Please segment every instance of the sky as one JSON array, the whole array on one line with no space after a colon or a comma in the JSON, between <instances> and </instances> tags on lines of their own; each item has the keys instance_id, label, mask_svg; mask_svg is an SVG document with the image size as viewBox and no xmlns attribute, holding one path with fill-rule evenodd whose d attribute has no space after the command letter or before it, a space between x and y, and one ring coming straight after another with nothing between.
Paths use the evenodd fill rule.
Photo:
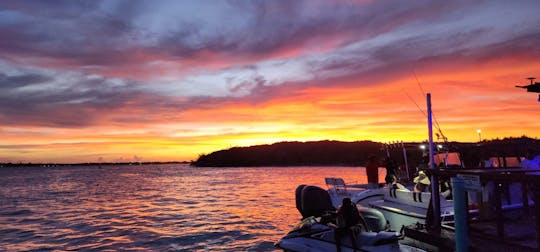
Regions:
<instances>
[{"instance_id":1,"label":"sky","mask_svg":"<svg viewBox=\"0 0 540 252\"><path fill-rule=\"evenodd\" d=\"M39 162L56 163L142 161L188 161L220 149L288 141L338 140L343 141L373 140L379 142L404 141L422 141L428 138L426 111L426 93L430 93L433 113L444 135L451 141L474 142L479 140L521 136L540 137L540 105L537 95L514 86L528 84L527 77L540 77L540 1L514 1L500 0L478 1L324 0L220 1L138 1L134 0L118 1L16 1L0 1L0 162Z\"/></svg>"}]
</instances>

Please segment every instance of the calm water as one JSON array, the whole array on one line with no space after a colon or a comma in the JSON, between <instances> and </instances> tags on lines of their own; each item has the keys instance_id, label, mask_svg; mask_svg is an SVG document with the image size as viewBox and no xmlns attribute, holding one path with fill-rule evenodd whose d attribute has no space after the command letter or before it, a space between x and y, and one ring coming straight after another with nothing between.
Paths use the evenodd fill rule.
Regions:
<instances>
[{"instance_id":1,"label":"calm water","mask_svg":"<svg viewBox=\"0 0 540 252\"><path fill-rule=\"evenodd\" d=\"M306 167L214 168L196 168L185 165L168 165L116 166L57 167L53 168L0 168L0 249L5 251L82 250L209 251L272 251L274 243L297 223L300 216L295 207L294 190L299 183L317 185L324 188L324 177L333 176L343 177L347 181L366 182L364 168L340 167ZM384 177L381 169L380 180Z\"/></svg>"}]
</instances>

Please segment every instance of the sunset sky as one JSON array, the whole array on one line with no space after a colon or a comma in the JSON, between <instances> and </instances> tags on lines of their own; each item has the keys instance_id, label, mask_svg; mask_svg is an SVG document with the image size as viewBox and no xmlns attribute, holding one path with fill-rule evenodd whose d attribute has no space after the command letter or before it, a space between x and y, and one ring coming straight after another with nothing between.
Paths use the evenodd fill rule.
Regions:
<instances>
[{"instance_id":1,"label":"sunset sky","mask_svg":"<svg viewBox=\"0 0 540 252\"><path fill-rule=\"evenodd\" d=\"M0 1L0 162L57 162L184 161L195 160L199 155L226 148L287 141L337 140L420 141L427 139L427 119L416 105L425 111L427 91L432 94L433 112L443 132L451 141L475 142L479 139L477 129L482 129L481 138L486 139L523 136L540 137L540 105L537 95L514 86L528 84L527 77L540 77L540 1L514 1L500 0L478 1L378 1L374 0L340 1L241 1L19 1Z\"/></svg>"}]
</instances>

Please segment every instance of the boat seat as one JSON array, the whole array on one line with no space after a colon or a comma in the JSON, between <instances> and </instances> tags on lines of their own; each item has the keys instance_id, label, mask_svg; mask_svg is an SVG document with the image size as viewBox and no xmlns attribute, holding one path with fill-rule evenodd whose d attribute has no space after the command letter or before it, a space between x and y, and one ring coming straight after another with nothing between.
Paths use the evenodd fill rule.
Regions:
<instances>
[{"instance_id":1,"label":"boat seat","mask_svg":"<svg viewBox=\"0 0 540 252\"><path fill-rule=\"evenodd\" d=\"M382 231L384 232L373 233L369 232L363 233L361 233L357 239L357 242L363 246L373 246L385 244L395 243L400 238L398 234L395 232L386 232Z\"/></svg>"}]
</instances>

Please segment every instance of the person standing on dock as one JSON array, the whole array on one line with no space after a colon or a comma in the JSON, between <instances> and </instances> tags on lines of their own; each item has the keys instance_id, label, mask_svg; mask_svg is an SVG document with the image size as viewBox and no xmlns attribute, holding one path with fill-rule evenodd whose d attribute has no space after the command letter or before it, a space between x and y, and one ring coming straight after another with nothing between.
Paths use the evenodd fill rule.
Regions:
<instances>
[{"instance_id":1,"label":"person standing on dock","mask_svg":"<svg viewBox=\"0 0 540 252\"><path fill-rule=\"evenodd\" d=\"M523 169L532 170L539 170L540 168L540 155L535 155L535 151L532 149L528 149L526 154L526 158L521 161L520 165ZM536 205L540 200L540 185L539 185L535 183L531 183L528 185ZM529 172L526 174L533 174L537 175L540 174L540 170L535 172Z\"/></svg>"},{"instance_id":2,"label":"person standing on dock","mask_svg":"<svg viewBox=\"0 0 540 252\"><path fill-rule=\"evenodd\" d=\"M424 171L428 170L429 166L429 161L430 163L429 157L427 153L424 153L421 160L420 164L418 164L417 168L417 172Z\"/></svg>"},{"instance_id":3,"label":"person standing on dock","mask_svg":"<svg viewBox=\"0 0 540 252\"><path fill-rule=\"evenodd\" d=\"M368 161L365 168L366 168L366 173L369 187L372 188L377 188L379 187L378 176L378 171L379 163L378 163L376 158L373 154L368 157Z\"/></svg>"},{"instance_id":4,"label":"person standing on dock","mask_svg":"<svg viewBox=\"0 0 540 252\"><path fill-rule=\"evenodd\" d=\"M540 155L535 156L535 154L534 150L530 149L528 149L527 152L525 159L524 159L521 161L520 166L525 169L537 170L540 169Z\"/></svg>"},{"instance_id":5,"label":"person standing on dock","mask_svg":"<svg viewBox=\"0 0 540 252\"><path fill-rule=\"evenodd\" d=\"M398 174L398 168L395 161L389 157L388 156L385 160L385 164L386 172L385 180L386 184L392 184L394 181L395 179L397 182Z\"/></svg>"}]
</instances>

